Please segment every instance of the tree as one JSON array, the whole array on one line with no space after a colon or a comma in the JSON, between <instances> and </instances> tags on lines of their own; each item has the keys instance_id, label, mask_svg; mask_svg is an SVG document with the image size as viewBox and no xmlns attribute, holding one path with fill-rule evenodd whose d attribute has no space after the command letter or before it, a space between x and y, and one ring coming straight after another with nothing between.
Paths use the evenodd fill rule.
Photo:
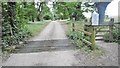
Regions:
<instances>
[{"instance_id":1,"label":"tree","mask_svg":"<svg viewBox=\"0 0 120 68\"><path fill-rule=\"evenodd\" d=\"M38 21L43 20L44 16L46 16L46 15L50 17L51 17L50 8L48 8L47 3L48 2L37 2L37 19Z\"/></svg>"},{"instance_id":2,"label":"tree","mask_svg":"<svg viewBox=\"0 0 120 68\"><path fill-rule=\"evenodd\" d=\"M57 2L56 7L58 8L56 10L58 11L56 13L59 18L64 19L68 19L68 18L72 19L72 14L75 13L76 13L76 20L81 20L79 19L84 18L84 17L82 13L83 11L81 9L81 4L83 3L79 2Z\"/></svg>"},{"instance_id":3,"label":"tree","mask_svg":"<svg viewBox=\"0 0 120 68\"><path fill-rule=\"evenodd\" d=\"M4 48L10 46L19 44L19 42L24 42L24 40L30 36L30 32L25 28L27 27L25 27L28 21L26 18L28 18L28 16L26 16L25 7L24 9L23 3L11 2L6 2L8 3L5 2L3 3L2 4L2 13L3 11L2 15L4 20L2 22L2 35L3 49L4 51Z\"/></svg>"}]
</instances>

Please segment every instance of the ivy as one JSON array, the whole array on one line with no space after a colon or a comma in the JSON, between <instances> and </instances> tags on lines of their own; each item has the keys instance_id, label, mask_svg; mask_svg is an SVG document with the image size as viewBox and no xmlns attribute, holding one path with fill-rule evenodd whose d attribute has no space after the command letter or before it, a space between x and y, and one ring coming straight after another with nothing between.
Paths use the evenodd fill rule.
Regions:
<instances>
[{"instance_id":1,"label":"ivy","mask_svg":"<svg viewBox=\"0 0 120 68\"><path fill-rule=\"evenodd\" d=\"M2 26L2 35L3 49L6 47L16 45L20 43L18 42L24 42L26 38L27 39L30 35L30 32L27 30L26 25L28 21L26 14L27 13L23 13L25 12L24 5L21 3L12 2L8 2L6 3L2 3L2 17L3 15L2 19L3 17Z\"/></svg>"}]
</instances>

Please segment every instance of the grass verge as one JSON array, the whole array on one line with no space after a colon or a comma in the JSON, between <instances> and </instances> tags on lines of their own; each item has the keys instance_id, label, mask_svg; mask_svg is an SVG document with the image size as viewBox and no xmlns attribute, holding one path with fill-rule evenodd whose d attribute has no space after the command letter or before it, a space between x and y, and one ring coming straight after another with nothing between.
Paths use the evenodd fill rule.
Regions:
<instances>
[{"instance_id":1,"label":"grass verge","mask_svg":"<svg viewBox=\"0 0 120 68\"><path fill-rule=\"evenodd\" d=\"M28 30L29 30L32 35L33 36L37 35L41 30L42 32L42 29L51 21L49 20L45 20L43 21L36 22L30 23L29 23L26 25Z\"/></svg>"}]
</instances>

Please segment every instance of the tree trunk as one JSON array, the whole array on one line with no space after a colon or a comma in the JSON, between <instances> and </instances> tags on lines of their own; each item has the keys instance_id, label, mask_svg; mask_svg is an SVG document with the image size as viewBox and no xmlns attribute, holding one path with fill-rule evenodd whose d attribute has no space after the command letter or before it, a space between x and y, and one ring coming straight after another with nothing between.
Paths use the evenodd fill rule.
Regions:
<instances>
[{"instance_id":1,"label":"tree trunk","mask_svg":"<svg viewBox=\"0 0 120 68\"><path fill-rule=\"evenodd\" d=\"M32 17L32 22L34 22L34 18L35 19L33 15ZM35 6L35 3L34 2L31 4Z\"/></svg>"},{"instance_id":2,"label":"tree trunk","mask_svg":"<svg viewBox=\"0 0 120 68\"><path fill-rule=\"evenodd\" d=\"M32 15L32 22L34 22L34 17Z\"/></svg>"}]
</instances>

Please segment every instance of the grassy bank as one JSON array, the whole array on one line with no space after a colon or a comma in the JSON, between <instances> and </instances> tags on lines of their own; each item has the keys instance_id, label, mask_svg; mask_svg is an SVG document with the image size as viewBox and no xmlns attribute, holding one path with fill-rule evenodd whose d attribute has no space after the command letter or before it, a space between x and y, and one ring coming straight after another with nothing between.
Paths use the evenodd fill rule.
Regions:
<instances>
[{"instance_id":1,"label":"grassy bank","mask_svg":"<svg viewBox=\"0 0 120 68\"><path fill-rule=\"evenodd\" d=\"M42 32L42 29L51 21L49 20L45 20L43 21L31 22L26 25L29 31L31 32L32 36L33 36L37 35L41 30Z\"/></svg>"}]
</instances>

